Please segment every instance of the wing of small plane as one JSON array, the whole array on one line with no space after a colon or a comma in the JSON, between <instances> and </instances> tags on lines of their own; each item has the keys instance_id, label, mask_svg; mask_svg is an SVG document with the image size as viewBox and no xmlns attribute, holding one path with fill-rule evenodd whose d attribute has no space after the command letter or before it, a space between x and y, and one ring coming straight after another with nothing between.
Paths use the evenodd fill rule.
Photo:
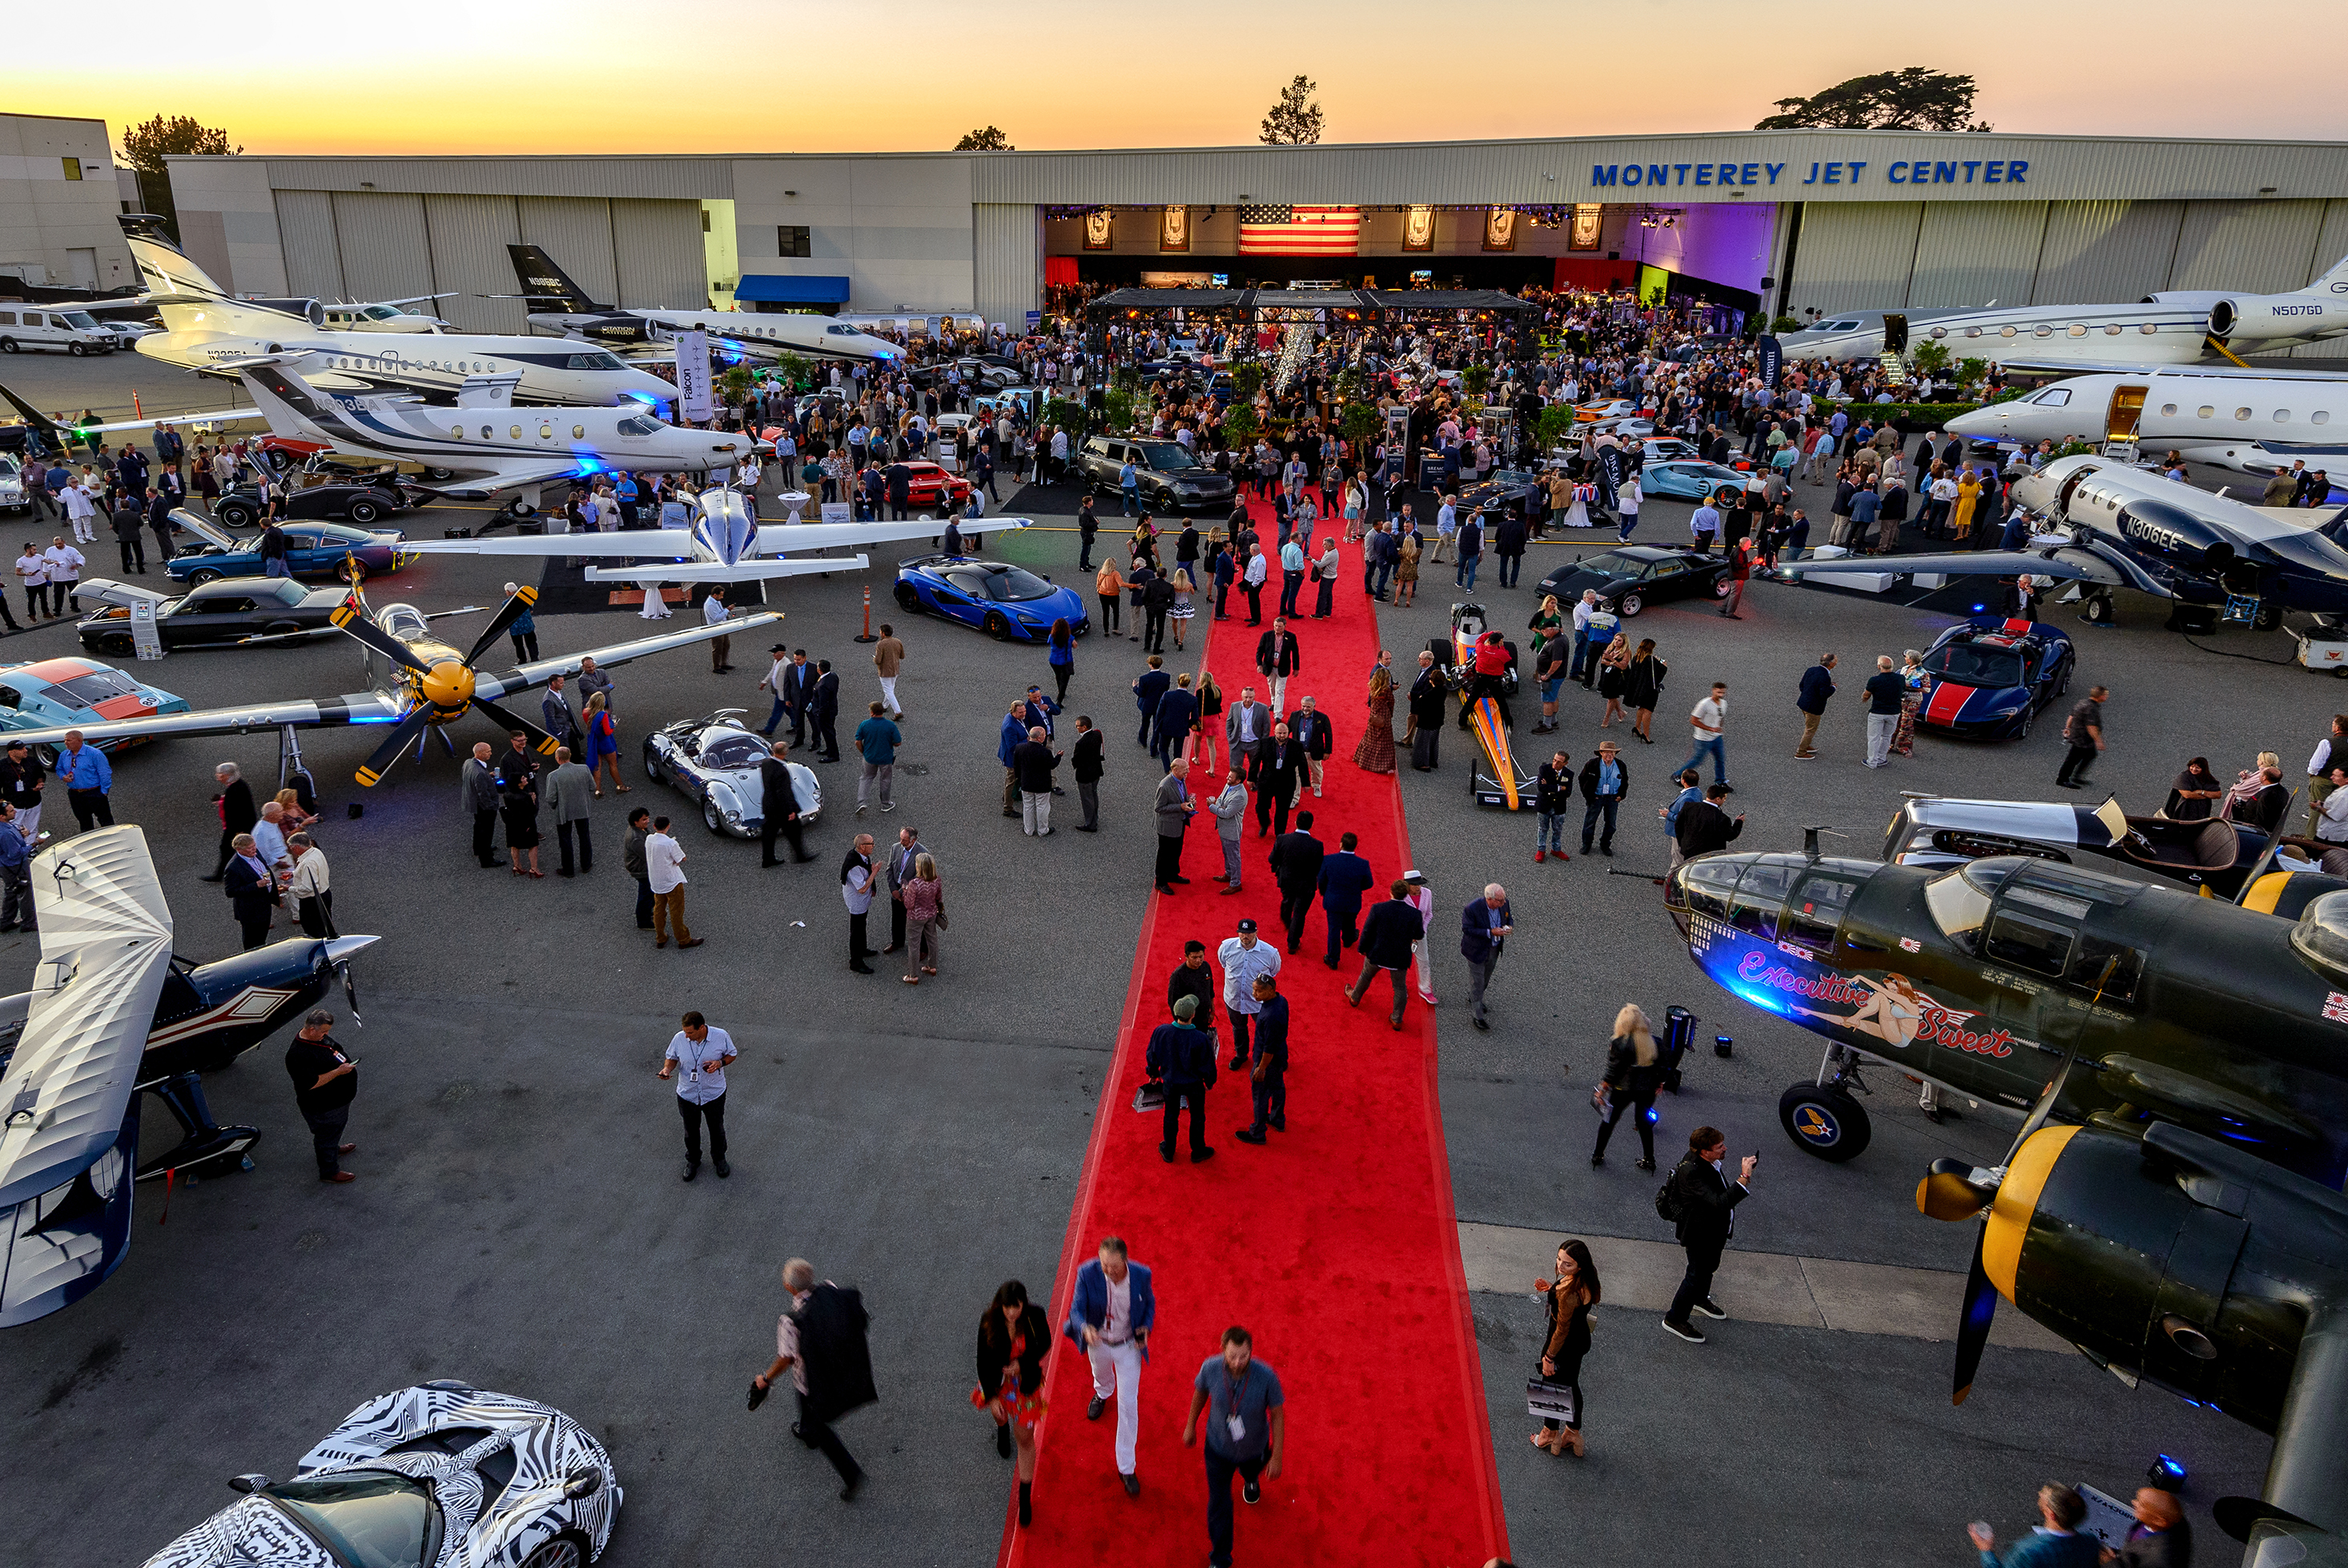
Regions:
<instances>
[{"instance_id":1,"label":"wing of small plane","mask_svg":"<svg viewBox=\"0 0 2348 1568\"><path fill-rule=\"evenodd\" d=\"M531 461L502 466L492 464L458 464L459 470L469 477L465 480L432 485L433 490L454 500L486 500L507 490L563 480L589 471L588 464L594 464L593 471L602 472L609 467L590 456L568 457L558 462ZM513 553L574 555L591 552L563 549L514 552ZM546 536L578 541L590 536L577 534ZM641 531L625 536L641 540ZM479 542L417 542L458 543Z\"/></svg>"},{"instance_id":2,"label":"wing of small plane","mask_svg":"<svg viewBox=\"0 0 2348 1568\"><path fill-rule=\"evenodd\" d=\"M443 297L458 297L463 291L440 291L436 293L375 301L355 302L361 304L381 304L395 307L437 300Z\"/></svg>"},{"instance_id":3,"label":"wing of small plane","mask_svg":"<svg viewBox=\"0 0 2348 1568\"><path fill-rule=\"evenodd\" d=\"M402 543L403 552L422 554L463 554L521 557L641 557L689 559L695 553L690 534L679 530L639 531L614 532L573 532L520 536L463 539L417 540ZM462 495L462 487L437 487L442 494Z\"/></svg>"},{"instance_id":4,"label":"wing of small plane","mask_svg":"<svg viewBox=\"0 0 2348 1568\"><path fill-rule=\"evenodd\" d=\"M837 547L848 547L934 539L942 532L945 519L932 521L836 524L807 523L760 526L756 545L759 554L768 555ZM958 531L965 536L1020 531L1034 525L1030 519L1006 517L955 520Z\"/></svg>"},{"instance_id":5,"label":"wing of small plane","mask_svg":"<svg viewBox=\"0 0 2348 1568\"><path fill-rule=\"evenodd\" d=\"M141 830L120 825L80 835L36 856L30 871L42 954L22 1039L0 1084L0 1209L11 1208L73 1180L116 1143L171 955L172 922Z\"/></svg>"},{"instance_id":6,"label":"wing of small plane","mask_svg":"<svg viewBox=\"0 0 2348 1568\"><path fill-rule=\"evenodd\" d=\"M369 691L321 699L304 699L231 708L217 708L133 719L91 722L9 733L24 735L28 744L59 743L70 728L93 740L131 737L153 738L249 732L294 726L306 727L395 723L403 712L397 701L379 692Z\"/></svg>"},{"instance_id":7,"label":"wing of small plane","mask_svg":"<svg viewBox=\"0 0 2348 1568\"><path fill-rule=\"evenodd\" d=\"M1955 576L2029 574L2137 588L2146 585L2099 553L2071 547L2042 553L2021 551L1989 551L1933 554L1839 558L1822 562L1805 562L1793 568L1805 579L1887 572L1937 573Z\"/></svg>"},{"instance_id":8,"label":"wing of small plane","mask_svg":"<svg viewBox=\"0 0 2348 1568\"><path fill-rule=\"evenodd\" d=\"M778 613L764 612L710 625L700 625L522 665L494 676L484 674L478 678L475 696L493 701L507 695L541 686L558 674L568 676L579 675L583 658L593 658L600 668L614 667L636 659L703 642L716 636L736 634L779 624L784 617Z\"/></svg>"},{"instance_id":9,"label":"wing of small plane","mask_svg":"<svg viewBox=\"0 0 2348 1568\"><path fill-rule=\"evenodd\" d=\"M869 567L869 557L860 554L850 557L820 557L788 559L746 557L731 566L721 562L700 562L654 563L635 567L588 568L583 575L588 582L632 582L645 585L702 583L723 583L770 580L820 573L864 571Z\"/></svg>"}]
</instances>

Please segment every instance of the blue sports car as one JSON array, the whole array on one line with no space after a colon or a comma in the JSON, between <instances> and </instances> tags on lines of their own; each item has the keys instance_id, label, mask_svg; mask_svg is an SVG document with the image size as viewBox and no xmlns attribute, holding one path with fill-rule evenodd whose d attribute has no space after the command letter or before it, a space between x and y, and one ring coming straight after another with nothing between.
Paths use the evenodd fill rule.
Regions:
<instances>
[{"instance_id":1,"label":"blue sports car","mask_svg":"<svg viewBox=\"0 0 2348 1568\"><path fill-rule=\"evenodd\" d=\"M354 559L364 577L390 574L415 558L403 552L404 533L397 530L361 527L333 521L294 520L281 525L287 540L287 573L297 579L342 578ZM202 542L174 556L165 565L171 578L198 586L225 577L259 576L263 573L259 534L241 537L191 511L181 509L171 515L181 526L197 534Z\"/></svg>"},{"instance_id":2,"label":"blue sports car","mask_svg":"<svg viewBox=\"0 0 2348 1568\"><path fill-rule=\"evenodd\" d=\"M1056 620L1066 619L1076 635L1087 634L1090 623L1086 602L1082 595L1018 566L969 556L934 552L901 560L895 591L898 604L910 613L930 612L978 628L999 640L1045 641Z\"/></svg>"},{"instance_id":3,"label":"blue sports car","mask_svg":"<svg viewBox=\"0 0 2348 1568\"><path fill-rule=\"evenodd\" d=\"M1718 505L1739 499L1749 488L1759 489L1758 478L1703 459L1676 459L1644 463L1640 471L1641 489L1645 499L1664 498L1694 500L1713 500Z\"/></svg>"},{"instance_id":4,"label":"blue sports car","mask_svg":"<svg viewBox=\"0 0 2348 1568\"><path fill-rule=\"evenodd\" d=\"M123 671L97 661L77 656L66 656L0 667L0 729L48 728L187 712L191 707L186 698L140 683ZM112 753L139 742L139 737L92 742L100 752ZM44 766L50 765L55 748L45 745L37 749Z\"/></svg>"},{"instance_id":5,"label":"blue sports car","mask_svg":"<svg viewBox=\"0 0 2348 1568\"><path fill-rule=\"evenodd\" d=\"M1916 718L1919 726L1972 738L2016 739L2028 736L2035 716L2065 692L2075 670L2075 651L2068 636L2060 627L2017 619L1981 616L1945 631L1927 653L1923 666L1931 679Z\"/></svg>"}]
</instances>

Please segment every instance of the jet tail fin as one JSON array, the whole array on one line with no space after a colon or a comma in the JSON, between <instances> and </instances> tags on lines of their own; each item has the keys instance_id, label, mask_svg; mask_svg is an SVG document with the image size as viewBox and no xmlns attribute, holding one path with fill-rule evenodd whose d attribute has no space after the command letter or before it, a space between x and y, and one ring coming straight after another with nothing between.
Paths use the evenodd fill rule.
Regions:
<instances>
[{"instance_id":1,"label":"jet tail fin","mask_svg":"<svg viewBox=\"0 0 2348 1568\"><path fill-rule=\"evenodd\" d=\"M2311 283L2302 293L2348 295L2348 255L2344 255L2333 266Z\"/></svg>"},{"instance_id":2,"label":"jet tail fin","mask_svg":"<svg viewBox=\"0 0 2348 1568\"><path fill-rule=\"evenodd\" d=\"M612 308L595 302L549 257L541 248L533 244L511 243L507 246L528 310L582 314Z\"/></svg>"},{"instance_id":3,"label":"jet tail fin","mask_svg":"<svg viewBox=\"0 0 2348 1568\"><path fill-rule=\"evenodd\" d=\"M274 356L259 356L253 359L234 362L227 367L234 369L275 433L282 435L298 434L313 428L328 414L323 396L282 359Z\"/></svg>"}]
</instances>

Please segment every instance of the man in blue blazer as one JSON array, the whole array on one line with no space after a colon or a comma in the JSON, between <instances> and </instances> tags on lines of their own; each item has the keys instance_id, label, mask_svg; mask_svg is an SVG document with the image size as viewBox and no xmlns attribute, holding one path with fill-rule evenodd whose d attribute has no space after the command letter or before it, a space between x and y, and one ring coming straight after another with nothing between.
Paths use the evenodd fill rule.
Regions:
<instances>
[{"instance_id":1,"label":"man in blue blazer","mask_svg":"<svg viewBox=\"0 0 2348 1568\"><path fill-rule=\"evenodd\" d=\"M1116 1464L1128 1495L1139 1495L1137 1468L1138 1378L1155 1315L1150 1269L1129 1261L1125 1241L1114 1235L1102 1240L1097 1259L1081 1266L1063 1334L1086 1351L1092 1368L1094 1392L1087 1407L1087 1420L1097 1419L1112 1396L1117 1399Z\"/></svg>"},{"instance_id":2,"label":"man in blue blazer","mask_svg":"<svg viewBox=\"0 0 2348 1568\"><path fill-rule=\"evenodd\" d=\"M1332 969L1338 968L1342 947L1353 945L1357 937L1357 923L1365 893L1375 885L1369 862L1355 852L1358 843L1357 835L1348 832L1342 835L1340 851L1323 857L1316 879L1316 888L1327 920L1328 936L1325 965Z\"/></svg>"},{"instance_id":3,"label":"man in blue blazer","mask_svg":"<svg viewBox=\"0 0 2348 1568\"><path fill-rule=\"evenodd\" d=\"M1488 1030L1484 998L1490 975L1512 927L1509 903L1502 884L1488 884L1482 896L1463 910L1461 952L1470 966L1471 979L1472 1022L1478 1030Z\"/></svg>"}]
</instances>

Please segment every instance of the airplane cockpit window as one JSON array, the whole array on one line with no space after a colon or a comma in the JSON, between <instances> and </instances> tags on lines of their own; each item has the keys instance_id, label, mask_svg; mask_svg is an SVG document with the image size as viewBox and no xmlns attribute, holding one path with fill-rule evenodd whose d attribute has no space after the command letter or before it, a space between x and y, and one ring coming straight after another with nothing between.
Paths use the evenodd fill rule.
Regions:
<instances>
[{"instance_id":1,"label":"airplane cockpit window","mask_svg":"<svg viewBox=\"0 0 2348 1568\"><path fill-rule=\"evenodd\" d=\"M1798 865L1765 860L1751 864L1729 898L1727 921L1735 928L1766 940L1776 940L1787 898Z\"/></svg>"},{"instance_id":2,"label":"airplane cockpit window","mask_svg":"<svg viewBox=\"0 0 2348 1568\"><path fill-rule=\"evenodd\" d=\"M1700 860L1686 867L1684 881L1686 902L1691 909L1721 919L1726 919L1728 899L1735 888L1743 866L1729 861ZM2343 943L2343 951L2348 951L2348 943ZM2348 922L2343 922L2343 928L2348 930Z\"/></svg>"},{"instance_id":3,"label":"airplane cockpit window","mask_svg":"<svg viewBox=\"0 0 2348 1568\"><path fill-rule=\"evenodd\" d=\"M832 325L827 326L825 330L827 335L842 336L856 336L862 335L861 330L852 325Z\"/></svg>"},{"instance_id":4,"label":"airplane cockpit window","mask_svg":"<svg viewBox=\"0 0 2348 1568\"><path fill-rule=\"evenodd\" d=\"M1861 881L1853 875L1811 870L1787 902L1785 920L1781 923L1778 938L1796 940L1823 952L1832 946L1842 918Z\"/></svg>"},{"instance_id":5,"label":"airplane cockpit window","mask_svg":"<svg viewBox=\"0 0 2348 1568\"><path fill-rule=\"evenodd\" d=\"M2060 979L2069 974L2075 940L2093 906L2087 900L2021 881L2009 882L1991 919L1982 952L1988 958L2035 974Z\"/></svg>"},{"instance_id":6,"label":"airplane cockpit window","mask_svg":"<svg viewBox=\"0 0 2348 1568\"><path fill-rule=\"evenodd\" d=\"M624 369L624 365L614 356L606 352L572 353L567 357L566 367L572 370L603 371Z\"/></svg>"},{"instance_id":7,"label":"airplane cockpit window","mask_svg":"<svg viewBox=\"0 0 2348 1568\"><path fill-rule=\"evenodd\" d=\"M394 604L386 607L379 615L379 624L386 632L397 638L407 640L425 635L428 625L423 614L412 606L404 604Z\"/></svg>"},{"instance_id":8,"label":"airplane cockpit window","mask_svg":"<svg viewBox=\"0 0 2348 1568\"><path fill-rule=\"evenodd\" d=\"M664 428L659 421L644 416L631 416L619 420L615 428L619 434L633 436L642 436L656 434Z\"/></svg>"},{"instance_id":9,"label":"airplane cockpit window","mask_svg":"<svg viewBox=\"0 0 2348 1568\"><path fill-rule=\"evenodd\" d=\"M2019 860L2002 857L1969 861L1927 885L1924 900L1935 923L1944 935L1971 950L1988 918L1996 892L2024 863Z\"/></svg>"},{"instance_id":10,"label":"airplane cockpit window","mask_svg":"<svg viewBox=\"0 0 2348 1568\"><path fill-rule=\"evenodd\" d=\"M2027 399L2032 405L2045 407L2067 406L2071 398L2071 389L2058 387L2048 388Z\"/></svg>"}]
</instances>

